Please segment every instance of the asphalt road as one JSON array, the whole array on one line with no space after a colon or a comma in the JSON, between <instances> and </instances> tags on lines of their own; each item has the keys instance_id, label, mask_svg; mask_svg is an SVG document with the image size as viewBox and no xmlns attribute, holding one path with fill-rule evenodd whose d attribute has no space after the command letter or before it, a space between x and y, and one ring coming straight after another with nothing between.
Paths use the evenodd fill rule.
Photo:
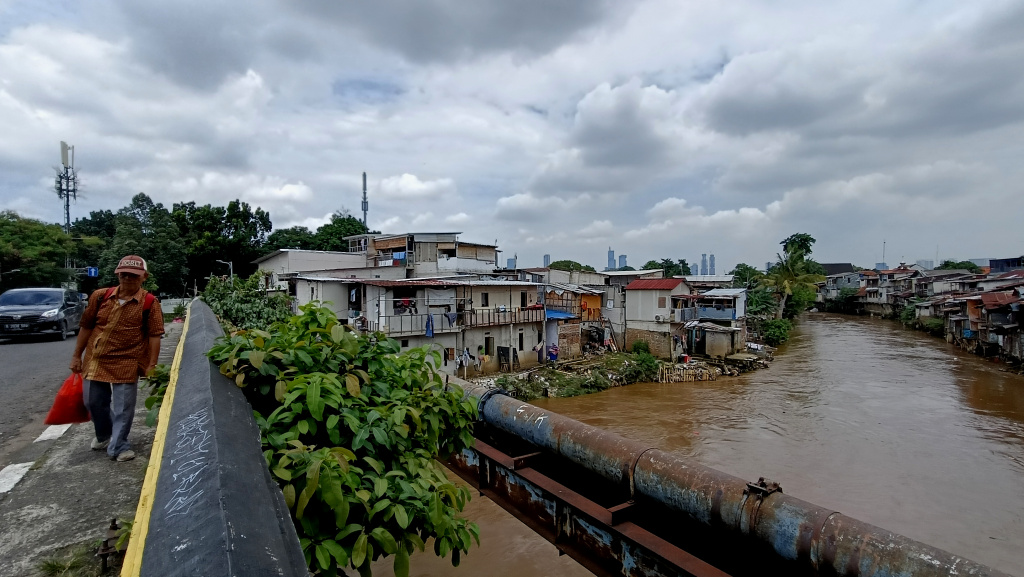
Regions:
<instances>
[{"instance_id":1,"label":"asphalt road","mask_svg":"<svg viewBox=\"0 0 1024 577\"><path fill-rule=\"evenodd\" d=\"M0 468L14 462L12 458L31 444L47 426L42 424L57 392L70 373L69 365L75 344L75 338L70 336L66 341L56 341L44 338L26 338L22 340L12 340L0 339Z\"/></svg>"}]
</instances>

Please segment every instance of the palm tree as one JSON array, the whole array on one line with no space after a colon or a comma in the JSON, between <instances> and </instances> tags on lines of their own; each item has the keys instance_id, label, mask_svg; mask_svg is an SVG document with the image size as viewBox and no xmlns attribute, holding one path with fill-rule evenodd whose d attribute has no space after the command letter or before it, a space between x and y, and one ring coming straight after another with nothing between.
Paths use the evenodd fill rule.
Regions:
<instances>
[{"instance_id":1,"label":"palm tree","mask_svg":"<svg viewBox=\"0 0 1024 577\"><path fill-rule=\"evenodd\" d=\"M822 282L826 278L821 275L806 273L805 254L801 251L796 250L777 255L778 261L765 276L761 281L761 285L771 289L776 293L778 300L778 307L775 315L775 319L782 319L787 299L792 295L795 288L802 287L816 289L815 283Z\"/></svg>"}]
</instances>

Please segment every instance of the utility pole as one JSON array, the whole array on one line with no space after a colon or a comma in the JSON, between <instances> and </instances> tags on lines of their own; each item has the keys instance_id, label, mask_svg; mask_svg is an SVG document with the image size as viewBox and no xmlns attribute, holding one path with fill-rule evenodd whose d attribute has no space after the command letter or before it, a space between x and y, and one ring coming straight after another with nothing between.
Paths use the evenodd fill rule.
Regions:
<instances>
[{"instance_id":1,"label":"utility pole","mask_svg":"<svg viewBox=\"0 0 1024 577\"><path fill-rule=\"evenodd\" d=\"M367 187L366 172L363 172L362 175L363 193L362 202L361 206L363 214L363 222L365 228L366 226L368 231L367 216L368 210Z\"/></svg>"},{"instance_id":2,"label":"utility pole","mask_svg":"<svg viewBox=\"0 0 1024 577\"><path fill-rule=\"evenodd\" d=\"M72 200L77 200L77 188L78 180L76 171L74 167L74 147L61 140L60 145L62 166L58 169L55 181L55 191L59 199L63 200L65 221L64 232L70 237L70 204ZM70 253L67 253L65 261L65 269L71 269Z\"/></svg>"}]
</instances>

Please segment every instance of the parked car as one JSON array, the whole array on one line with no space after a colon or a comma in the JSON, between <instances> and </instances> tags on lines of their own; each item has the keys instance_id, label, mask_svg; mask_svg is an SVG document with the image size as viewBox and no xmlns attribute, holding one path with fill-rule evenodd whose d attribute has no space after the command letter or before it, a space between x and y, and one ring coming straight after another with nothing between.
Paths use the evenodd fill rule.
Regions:
<instances>
[{"instance_id":1,"label":"parked car","mask_svg":"<svg viewBox=\"0 0 1024 577\"><path fill-rule=\"evenodd\" d=\"M58 340L64 340L71 334L78 334L82 315L87 305L87 300L81 298L81 293L58 288L23 288L9 290L0 295L0 336L5 338L44 334L54 335Z\"/></svg>"}]
</instances>

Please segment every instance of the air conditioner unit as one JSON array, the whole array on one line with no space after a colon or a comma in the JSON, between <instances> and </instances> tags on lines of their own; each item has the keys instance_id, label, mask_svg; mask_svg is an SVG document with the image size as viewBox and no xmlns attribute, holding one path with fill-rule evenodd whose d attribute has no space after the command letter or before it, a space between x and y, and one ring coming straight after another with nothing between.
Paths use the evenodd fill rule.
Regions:
<instances>
[{"instance_id":1,"label":"air conditioner unit","mask_svg":"<svg viewBox=\"0 0 1024 577\"><path fill-rule=\"evenodd\" d=\"M654 317L655 322L659 323L663 323L667 320L665 316L659 314Z\"/></svg>"}]
</instances>

